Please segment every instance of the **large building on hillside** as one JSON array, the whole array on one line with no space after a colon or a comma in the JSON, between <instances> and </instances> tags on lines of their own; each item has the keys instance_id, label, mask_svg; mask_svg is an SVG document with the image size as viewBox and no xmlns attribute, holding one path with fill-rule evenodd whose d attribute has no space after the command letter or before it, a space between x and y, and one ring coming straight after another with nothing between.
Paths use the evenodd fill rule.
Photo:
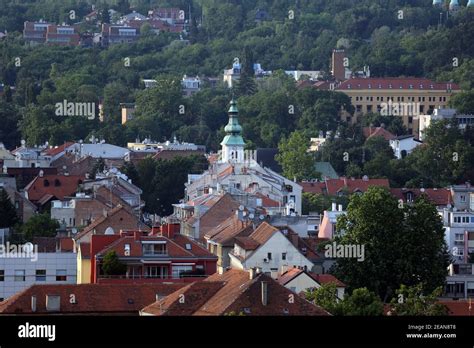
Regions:
<instances>
[{"instance_id":1,"label":"large building on hillside","mask_svg":"<svg viewBox=\"0 0 474 348\"><path fill-rule=\"evenodd\" d=\"M450 98L454 94L460 92L460 88L457 84L449 82L437 82L424 78L353 78L344 81L335 88L336 91L342 92L349 96L355 109L354 117L344 112L342 118L349 122L355 123L363 115L371 112L402 117L404 125L415 135L418 136L418 116L424 114L430 114L437 108L446 108Z\"/></svg>"},{"instance_id":2,"label":"large building on hillside","mask_svg":"<svg viewBox=\"0 0 474 348\"><path fill-rule=\"evenodd\" d=\"M193 200L203 195L226 192L235 195L241 194L260 195L265 199L275 201L278 207L273 213L280 213L284 215L301 215L302 197L302 188L299 184L280 175L267 167L263 167L257 163L255 151L244 151L245 143L242 137L242 128L238 121L238 111L236 103L232 100L229 111L229 121L225 128L226 135L221 143L222 148L219 160L211 164L208 170L200 175L190 175L186 184L185 201Z\"/></svg>"}]
</instances>

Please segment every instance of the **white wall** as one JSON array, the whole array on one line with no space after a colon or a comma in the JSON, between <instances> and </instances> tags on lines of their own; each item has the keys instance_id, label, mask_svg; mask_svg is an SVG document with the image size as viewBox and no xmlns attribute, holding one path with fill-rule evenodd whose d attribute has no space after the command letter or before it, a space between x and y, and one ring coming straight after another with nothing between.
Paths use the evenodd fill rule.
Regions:
<instances>
[{"instance_id":1,"label":"white wall","mask_svg":"<svg viewBox=\"0 0 474 348\"><path fill-rule=\"evenodd\" d=\"M308 271L312 269L313 263L306 258L281 232L277 232L263 245L262 245L256 250L244 261L242 266L247 270L254 267L258 267L262 268L262 272L271 272L272 269L280 271L282 266L285 265L292 267L293 265L302 267L307 266ZM272 259L268 262L264 262L268 253L272 253ZM282 253L286 253L286 260L282 260Z\"/></svg>"},{"instance_id":2,"label":"white wall","mask_svg":"<svg viewBox=\"0 0 474 348\"><path fill-rule=\"evenodd\" d=\"M76 258L77 254L72 252L53 252L51 253L38 253L38 257L37 261L27 258L0 257L0 270L4 270L4 281L0 281L0 298L6 298L34 284L75 284L77 275L77 262ZM67 281L56 281L56 270L66 270L67 277ZM25 281L14 281L15 270L25 270ZM46 281L36 281L36 270L41 270L46 269Z\"/></svg>"}]
</instances>

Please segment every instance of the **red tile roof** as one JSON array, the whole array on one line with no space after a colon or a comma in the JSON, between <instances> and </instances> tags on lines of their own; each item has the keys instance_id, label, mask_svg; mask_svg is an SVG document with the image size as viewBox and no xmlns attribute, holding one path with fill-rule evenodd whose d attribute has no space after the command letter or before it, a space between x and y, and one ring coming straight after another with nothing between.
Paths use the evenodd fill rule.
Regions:
<instances>
[{"instance_id":1,"label":"red tile roof","mask_svg":"<svg viewBox=\"0 0 474 348\"><path fill-rule=\"evenodd\" d=\"M258 192L254 195L258 198L262 199L262 207L269 208L276 207L280 207L281 205L278 201L274 200L263 194L259 192Z\"/></svg>"},{"instance_id":2,"label":"red tile roof","mask_svg":"<svg viewBox=\"0 0 474 348\"><path fill-rule=\"evenodd\" d=\"M450 190L445 188L427 188L423 189L413 188L392 188L390 190L393 196L400 200L400 198L403 202L407 202L407 197L408 193L412 193L414 200L423 194L425 194L429 201L438 206L445 206L452 203L452 198Z\"/></svg>"},{"instance_id":3,"label":"red tile roof","mask_svg":"<svg viewBox=\"0 0 474 348\"><path fill-rule=\"evenodd\" d=\"M316 194L321 194L324 192L326 185L324 182L299 182L298 184L302 186L303 193L304 192L306 192Z\"/></svg>"},{"instance_id":4,"label":"red tile roof","mask_svg":"<svg viewBox=\"0 0 474 348\"><path fill-rule=\"evenodd\" d=\"M253 230L253 226L247 222L240 221L236 215L234 214L217 226L209 231L204 237L206 240L210 240L223 246L233 246L233 242L235 237L240 236L248 236Z\"/></svg>"},{"instance_id":5,"label":"red tile roof","mask_svg":"<svg viewBox=\"0 0 474 348\"><path fill-rule=\"evenodd\" d=\"M187 315L224 315L234 313L254 316L263 315L330 315L326 311L298 296L294 296L294 302L290 303L288 299L292 292L269 277L263 274L258 274L251 280L248 272L234 269L221 274L217 273L209 277L198 285L190 285L176 292L169 297L152 304L142 310L144 314L159 315L180 315L185 311ZM267 305L262 304L262 282L267 283ZM184 295L186 307L179 303L180 295Z\"/></svg>"},{"instance_id":6,"label":"red tile roof","mask_svg":"<svg viewBox=\"0 0 474 348\"><path fill-rule=\"evenodd\" d=\"M59 313L82 314L91 314L95 313L108 314L138 314L139 310L150 303L156 300L156 295L165 296L171 294L185 285L183 283L163 284L155 283L151 284L79 284L57 285L33 285L0 303L0 313L5 314L58 314L58 312L50 312L46 310L46 295L53 295L60 296L60 309ZM36 296L37 303L36 308L36 312L32 312L31 307L31 300L32 296ZM76 302L70 303L70 294L74 294Z\"/></svg>"},{"instance_id":7,"label":"red tile roof","mask_svg":"<svg viewBox=\"0 0 474 348\"><path fill-rule=\"evenodd\" d=\"M446 300L442 301L439 301L439 303L447 307L449 316L474 316L474 305L473 300L470 304L469 300L456 300L458 301L450 300Z\"/></svg>"},{"instance_id":8,"label":"red tile roof","mask_svg":"<svg viewBox=\"0 0 474 348\"><path fill-rule=\"evenodd\" d=\"M74 142L67 142L59 146L50 148L44 151L44 153L45 155L54 156L64 151L70 146L74 144Z\"/></svg>"},{"instance_id":9,"label":"red tile roof","mask_svg":"<svg viewBox=\"0 0 474 348\"><path fill-rule=\"evenodd\" d=\"M260 245L258 242L251 238L246 236L240 236L235 238L235 243L243 248L243 249L248 250L256 250Z\"/></svg>"},{"instance_id":10,"label":"red tile roof","mask_svg":"<svg viewBox=\"0 0 474 348\"><path fill-rule=\"evenodd\" d=\"M366 139L377 136L381 136L382 137L387 141L391 140L396 138L396 136L382 127L363 127L363 134Z\"/></svg>"},{"instance_id":11,"label":"red tile roof","mask_svg":"<svg viewBox=\"0 0 474 348\"><path fill-rule=\"evenodd\" d=\"M278 279L278 281L281 285L285 285L292 280L304 273L310 277L316 282L321 285L323 284L334 283L338 287L346 287L346 285L331 274L317 274L300 269L295 267L290 269L286 272L281 275Z\"/></svg>"},{"instance_id":12,"label":"red tile roof","mask_svg":"<svg viewBox=\"0 0 474 348\"><path fill-rule=\"evenodd\" d=\"M279 232L279 229L271 225L266 222L262 222L249 237L261 245L265 244L275 233Z\"/></svg>"},{"instance_id":13,"label":"red tile roof","mask_svg":"<svg viewBox=\"0 0 474 348\"><path fill-rule=\"evenodd\" d=\"M44 175L43 177L37 176L24 188L27 193L29 201L37 202L46 195L51 195L60 200L64 199L64 197L71 196L77 191L78 185L84 181L84 176L80 175Z\"/></svg>"},{"instance_id":14,"label":"red tile roof","mask_svg":"<svg viewBox=\"0 0 474 348\"><path fill-rule=\"evenodd\" d=\"M363 192L367 191L370 186L377 186L389 188L390 187L388 179L371 179L363 180L365 179L341 178L337 179L329 179L325 180L327 193L329 195L337 195L338 192L342 190L346 190L350 193L354 193L358 191Z\"/></svg>"},{"instance_id":15,"label":"red tile roof","mask_svg":"<svg viewBox=\"0 0 474 348\"><path fill-rule=\"evenodd\" d=\"M402 77L398 78L355 78L344 81L335 90L355 90L368 89L377 90L381 89L394 90L424 90L428 91L433 90L441 90L446 91L450 87L451 90L460 90L459 86L455 83L447 82L438 83L432 80L425 78L407 78Z\"/></svg>"},{"instance_id":16,"label":"red tile roof","mask_svg":"<svg viewBox=\"0 0 474 348\"><path fill-rule=\"evenodd\" d=\"M98 257L104 256L108 251L114 250L119 257L123 257L127 256L132 257L143 257L143 242L148 242L155 241L166 242L167 258L173 259L182 258L196 258L217 259L217 257L185 236L181 235L177 235L172 239L162 236L150 236L143 235L139 236L125 236L113 242L101 251L97 253ZM129 255L125 255L125 244L130 244L130 250ZM187 244L190 248L186 248Z\"/></svg>"}]
</instances>

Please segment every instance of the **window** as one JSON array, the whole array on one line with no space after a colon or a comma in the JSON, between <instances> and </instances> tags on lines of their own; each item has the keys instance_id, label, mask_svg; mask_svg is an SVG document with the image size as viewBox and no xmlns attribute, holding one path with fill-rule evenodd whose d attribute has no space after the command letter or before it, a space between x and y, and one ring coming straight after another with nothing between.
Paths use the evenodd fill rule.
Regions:
<instances>
[{"instance_id":1,"label":"window","mask_svg":"<svg viewBox=\"0 0 474 348\"><path fill-rule=\"evenodd\" d=\"M4 279L4 270L0 270L0 281L2 281L3 283Z\"/></svg>"},{"instance_id":2,"label":"window","mask_svg":"<svg viewBox=\"0 0 474 348\"><path fill-rule=\"evenodd\" d=\"M26 276L25 275L25 270L15 270L14 273L14 281L25 281Z\"/></svg>"},{"instance_id":3,"label":"window","mask_svg":"<svg viewBox=\"0 0 474 348\"><path fill-rule=\"evenodd\" d=\"M466 203L466 196L464 195L460 195L460 201L464 203L465 201Z\"/></svg>"},{"instance_id":4,"label":"window","mask_svg":"<svg viewBox=\"0 0 474 348\"><path fill-rule=\"evenodd\" d=\"M463 216L462 219L462 223L469 223L469 217L467 216Z\"/></svg>"},{"instance_id":5,"label":"window","mask_svg":"<svg viewBox=\"0 0 474 348\"><path fill-rule=\"evenodd\" d=\"M67 270L61 269L56 271L56 281L66 281L67 279Z\"/></svg>"},{"instance_id":6,"label":"window","mask_svg":"<svg viewBox=\"0 0 474 348\"><path fill-rule=\"evenodd\" d=\"M282 253L282 260L286 260L287 253L285 252L286 253Z\"/></svg>"},{"instance_id":7,"label":"window","mask_svg":"<svg viewBox=\"0 0 474 348\"><path fill-rule=\"evenodd\" d=\"M127 244L124 245L124 255L126 256L130 256L130 253L131 245L127 243Z\"/></svg>"},{"instance_id":8,"label":"window","mask_svg":"<svg viewBox=\"0 0 474 348\"><path fill-rule=\"evenodd\" d=\"M268 253L267 255L267 259L270 260L272 259L272 253Z\"/></svg>"},{"instance_id":9,"label":"window","mask_svg":"<svg viewBox=\"0 0 474 348\"><path fill-rule=\"evenodd\" d=\"M166 255L167 253L167 251L166 244L143 244L143 254L146 255Z\"/></svg>"},{"instance_id":10,"label":"window","mask_svg":"<svg viewBox=\"0 0 474 348\"><path fill-rule=\"evenodd\" d=\"M193 266L191 265L180 265L176 266L173 266L172 272L173 274L173 278L181 278L183 273L190 272L194 271L193 270Z\"/></svg>"},{"instance_id":11,"label":"window","mask_svg":"<svg viewBox=\"0 0 474 348\"><path fill-rule=\"evenodd\" d=\"M46 270L36 270L36 281L46 281Z\"/></svg>"},{"instance_id":12,"label":"window","mask_svg":"<svg viewBox=\"0 0 474 348\"><path fill-rule=\"evenodd\" d=\"M191 250L192 248L192 247L190 243L186 243L185 247L187 251L188 250Z\"/></svg>"},{"instance_id":13,"label":"window","mask_svg":"<svg viewBox=\"0 0 474 348\"><path fill-rule=\"evenodd\" d=\"M461 217L457 216L455 216L453 220L454 220L454 223L461 223Z\"/></svg>"}]
</instances>

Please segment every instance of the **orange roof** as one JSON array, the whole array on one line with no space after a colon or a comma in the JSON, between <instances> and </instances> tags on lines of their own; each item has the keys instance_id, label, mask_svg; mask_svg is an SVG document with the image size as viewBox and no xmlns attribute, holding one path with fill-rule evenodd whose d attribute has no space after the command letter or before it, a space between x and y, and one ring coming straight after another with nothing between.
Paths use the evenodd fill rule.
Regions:
<instances>
[{"instance_id":1,"label":"orange roof","mask_svg":"<svg viewBox=\"0 0 474 348\"><path fill-rule=\"evenodd\" d=\"M337 195L338 192L342 190L348 190L349 193L353 193L359 191L363 193L371 186L390 187L388 179L366 179L368 180L361 179L345 178L343 177L338 179L326 179L326 189L328 195Z\"/></svg>"},{"instance_id":2,"label":"orange roof","mask_svg":"<svg viewBox=\"0 0 474 348\"><path fill-rule=\"evenodd\" d=\"M45 155L54 156L66 150L69 146L74 145L74 142L67 142L63 144L62 145L50 148L44 151L44 153Z\"/></svg>"},{"instance_id":3,"label":"orange roof","mask_svg":"<svg viewBox=\"0 0 474 348\"><path fill-rule=\"evenodd\" d=\"M190 284L167 297L146 307L142 311L148 314L157 315L180 315L184 312L188 315L224 315L232 313L256 316L257 315L331 315L321 308L312 304L299 296L295 296L293 302L289 304L288 297L292 292L271 278L263 274L258 274L251 280L248 272L233 269L221 274L216 273L199 283ZM267 284L268 299L266 306L261 302L262 282ZM180 303L180 295L184 295L186 300L185 304Z\"/></svg>"},{"instance_id":4,"label":"orange roof","mask_svg":"<svg viewBox=\"0 0 474 348\"><path fill-rule=\"evenodd\" d=\"M106 314L117 313L131 313L138 314L139 310L156 299L157 294L165 296L174 292L183 286L183 283L167 284L154 283L152 284L81 284L47 285L33 285L0 303L0 313L5 314L34 314L31 310L31 300L32 296L36 296L37 304L35 314L47 314L52 313L46 310L46 296L51 295L60 296L60 313L82 314L93 313L102 313ZM75 295L76 302L71 304L70 300L71 293Z\"/></svg>"},{"instance_id":5,"label":"orange roof","mask_svg":"<svg viewBox=\"0 0 474 348\"><path fill-rule=\"evenodd\" d=\"M474 316L474 304L472 303L470 304L469 300L460 300L454 301L445 300L443 301L439 301L439 303L447 307L448 309L448 314L451 316Z\"/></svg>"},{"instance_id":6,"label":"orange roof","mask_svg":"<svg viewBox=\"0 0 474 348\"><path fill-rule=\"evenodd\" d=\"M384 138L387 141L391 140L396 138L396 136L382 127L363 127L363 134L366 139L376 136L380 136Z\"/></svg>"},{"instance_id":7,"label":"orange roof","mask_svg":"<svg viewBox=\"0 0 474 348\"><path fill-rule=\"evenodd\" d=\"M287 284L289 282L300 275L304 273L310 277L316 282L321 285L323 284L334 283L338 287L346 287L346 285L331 274L316 274L311 272L305 271L296 267L290 269L284 273L278 278L278 282L283 285Z\"/></svg>"},{"instance_id":8,"label":"orange roof","mask_svg":"<svg viewBox=\"0 0 474 348\"><path fill-rule=\"evenodd\" d=\"M257 228L249 237L261 245L266 243L275 233L280 231L275 227L271 226L271 225L264 221Z\"/></svg>"},{"instance_id":9,"label":"orange roof","mask_svg":"<svg viewBox=\"0 0 474 348\"><path fill-rule=\"evenodd\" d=\"M50 195L61 201L65 197L73 195L77 190L78 186L82 183L85 177L81 175L44 175L43 177L37 176L25 187L25 191L27 192L29 201L37 202L46 195Z\"/></svg>"},{"instance_id":10,"label":"orange roof","mask_svg":"<svg viewBox=\"0 0 474 348\"><path fill-rule=\"evenodd\" d=\"M424 194L425 194L429 201L438 206L446 206L452 202L451 191L445 188L425 188L421 189L417 188L393 188L389 191L398 199L404 200L402 201L407 202L407 197L410 192L413 199L415 199Z\"/></svg>"}]
</instances>

